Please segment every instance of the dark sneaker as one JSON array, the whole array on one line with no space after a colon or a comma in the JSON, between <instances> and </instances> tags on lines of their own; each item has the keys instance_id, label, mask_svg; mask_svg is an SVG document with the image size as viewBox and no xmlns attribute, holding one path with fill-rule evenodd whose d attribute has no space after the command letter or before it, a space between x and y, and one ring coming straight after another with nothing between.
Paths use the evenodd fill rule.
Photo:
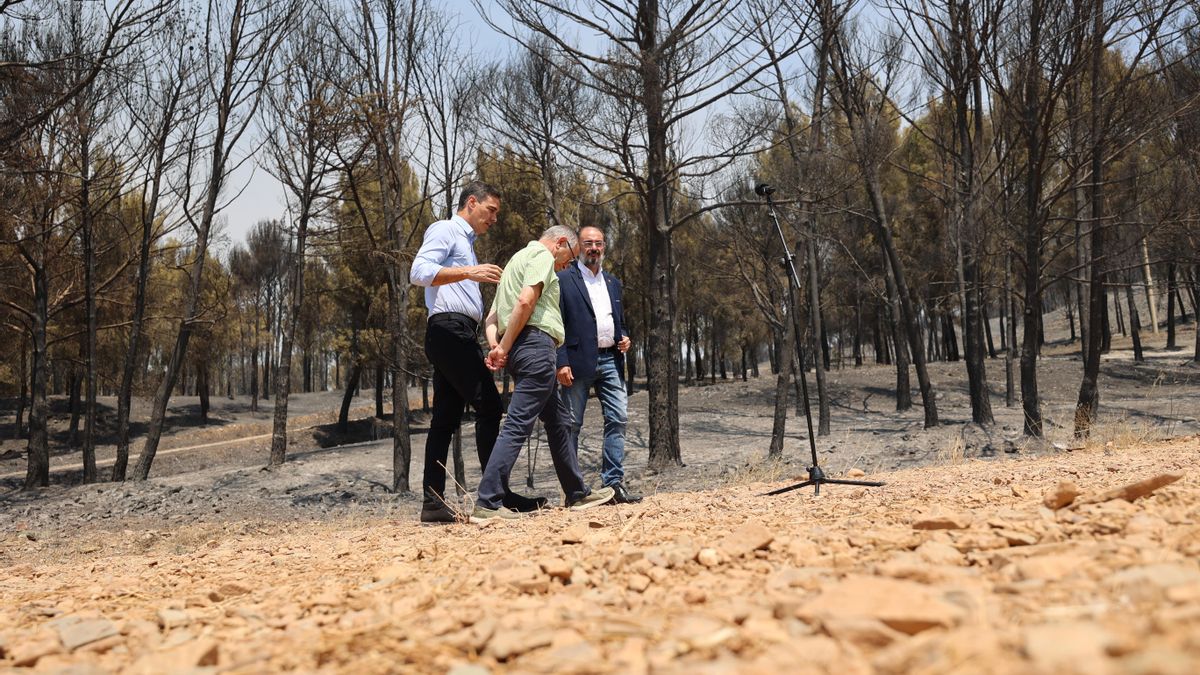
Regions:
<instances>
[{"instance_id":1,"label":"dark sneaker","mask_svg":"<svg viewBox=\"0 0 1200 675\"><path fill-rule=\"evenodd\" d=\"M609 487L602 487L579 499L566 504L568 509L574 511L580 511L608 503L613 500L615 494L613 488Z\"/></svg>"},{"instance_id":2,"label":"dark sneaker","mask_svg":"<svg viewBox=\"0 0 1200 675\"><path fill-rule=\"evenodd\" d=\"M521 513L535 512L548 507L548 500L543 497L529 497L513 492L509 492L504 495L502 502L502 507Z\"/></svg>"},{"instance_id":3,"label":"dark sneaker","mask_svg":"<svg viewBox=\"0 0 1200 675\"><path fill-rule=\"evenodd\" d=\"M626 488L623 483L618 483L611 486L614 492L614 497L613 502L617 504L629 504L638 503L643 500L643 496L638 494L632 493Z\"/></svg>"},{"instance_id":4,"label":"dark sneaker","mask_svg":"<svg viewBox=\"0 0 1200 675\"><path fill-rule=\"evenodd\" d=\"M491 509L476 505L470 516L470 522L475 523L498 519L507 520L513 520L523 518L520 514L509 509L502 507L498 509Z\"/></svg>"},{"instance_id":5,"label":"dark sneaker","mask_svg":"<svg viewBox=\"0 0 1200 675\"><path fill-rule=\"evenodd\" d=\"M458 522L457 515L446 505L442 503L424 503L420 515L420 522L430 524L446 524Z\"/></svg>"}]
</instances>

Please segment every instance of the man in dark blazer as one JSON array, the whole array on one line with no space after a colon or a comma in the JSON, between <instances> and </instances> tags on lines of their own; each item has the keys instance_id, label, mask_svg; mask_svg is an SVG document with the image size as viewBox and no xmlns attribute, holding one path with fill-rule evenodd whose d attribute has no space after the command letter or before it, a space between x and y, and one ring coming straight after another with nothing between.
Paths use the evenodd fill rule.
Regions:
<instances>
[{"instance_id":1,"label":"man in dark blazer","mask_svg":"<svg viewBox=\"0 0 1200 675\"><path fill-rule=\"evenodd\" d=\"M641 502L642 496L630 493L624 483L624 450L627 419L627 396L625 382L624 354L631 344L623 319L620 282L601 268L605 251L604 234L599 228L588 226L580 231L581 252L578 261L559 273L560 303L565 330L565 340L557 355L557 378L562 387L561 395L572 415L571 439L577 449L589 390L594 389L601 405L604 422L604 435L601 472L602 486L614 488L616 504Z\"/></svg>"}]
</instances>

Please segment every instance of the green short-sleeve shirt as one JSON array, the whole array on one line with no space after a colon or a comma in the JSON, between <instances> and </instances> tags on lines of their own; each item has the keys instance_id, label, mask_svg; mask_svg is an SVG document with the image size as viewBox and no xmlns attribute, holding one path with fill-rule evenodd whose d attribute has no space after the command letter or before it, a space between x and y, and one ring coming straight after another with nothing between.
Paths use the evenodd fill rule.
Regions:
<instances>
[{"instance_id":1,"label":"green short-sleeve shirt","mask_svg":"<svg viewBox=\"0 0 1200 675\"><path fill-rule=\"evenodd\" d=\"M541 294L526 325L535 327L547 333L561 346L565 338L565 334L560 307L560 292L554 257L545 246L538 241L532 241L510 259L503 272L492 308L497 313L499 334L503 335L520 293L524 287L542 284Z\"/></svg>"}]
</instances>

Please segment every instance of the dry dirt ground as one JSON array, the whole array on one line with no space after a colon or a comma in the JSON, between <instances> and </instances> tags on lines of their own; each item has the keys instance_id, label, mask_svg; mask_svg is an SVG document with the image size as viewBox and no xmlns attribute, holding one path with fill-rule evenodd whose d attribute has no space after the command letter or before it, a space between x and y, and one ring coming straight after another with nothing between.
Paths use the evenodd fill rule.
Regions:
<instances>
[{"instance_id":1,"label":"dry dirt ground","mask_svg":"<svg viewBox=\"0 0 1200 675\"><path fill-rule=\"evenodd\" d=\"M275 522L234 519L109 531L90 529L45 541L21 531L5 534L0 574L0 667L65 672L437 672L672 673L676 672L1003 673L1195 673L1200 666L1200 486L1194 469L1200 437L1123 448L1103 446L1001 462L971 461L871 475L888 482L883 488L827 487L818 498L803 490L772 498L758 495L778 483L752 483L699 492L653 494L644 503L575 513L557 509L516 522L426 528L404 519L347 516L336 520Z\"/></svg>"},{"instance_id":2,"label":"dry dirt ground","mask_svg":"<svg viewBox=\"0 0 1200 675\"><path fill-rule=\"evenodd\" d=\"M627 464L630 484L649 496L644 504L570 513L558 509L515 523L427 528L416 524L417 497L391 493L392 449L384 428L366 418L346 437L328 433L339 393L301 395L292 403L292 453L282 469L263 471L269 445L270 405L253 414L243 400L214 399L213 424L195 426L195 400L177 399L175 424L147 482L76 486L78 454L55 455L54 486L28 493L16 490L25 471L19 443L0 444L0 484L0 668L77 672L279 671L402 672L670 672L692 670L743 672L1200 672L1200 483L1192 469L1200 453L1200 372L1189 360L1190 349L1167 352L1149 338L1148 361L1135 366L1121 339L1104 361L1101 382L1102 423L1085 447L1072 440L1070 426L1081 366L1070 347L1049 345L1039 367L1048 441L1023 442L1018 409L1003 406L1003 361L988 361L997 425L986 429L970 424L962 363L932 365L943 427L923 431L919 395L913 411L894 411L894 370L877 365L831 371L833 435L817 440L821 463L833 474L862 471L888 485L869 489L834 487L760 498L761 492L800 480L810 460L802 422L791 416L782 461L764 462L771 429L771 377L680 389L684 466L656 473L647 468L646 393L631 398ZM512 479L529 494L559 495L544 447L533 442ZM580 461L593 483L598 476L601 415L591 400ZM1183 477L1139 499L1103 494L1110 489L1161 476ZM1054 510L1042 502L1064 480L1075 482L1082 496ZM425 416L415 413L411 475L419 487ZM468 424L466 486L473 487L479 475ZM55 447L65 447L65 419L60 402ZM369 391L354 403L357 417L372 412ZM102 472L112 447L100 447Z\"/></svg>"}]
</instances>

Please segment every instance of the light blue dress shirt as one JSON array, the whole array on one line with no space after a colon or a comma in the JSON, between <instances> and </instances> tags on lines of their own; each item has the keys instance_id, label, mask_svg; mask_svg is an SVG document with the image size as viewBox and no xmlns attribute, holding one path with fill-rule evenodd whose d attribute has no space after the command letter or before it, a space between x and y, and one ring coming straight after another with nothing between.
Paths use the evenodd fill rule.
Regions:
<instances>
[{"instance_id":1,"label":"light blue dress shirt","mask_svg":"<svg viewBox=\"0 0 1200 675\"><path fill-rule=\"evenodd\" d=\"M410 275L410 282L425 287L425 302L429 316L441 313L452 312L467 315L480 322L483 318L484 306L478 282L469 280L435 286L431 285L438 272L444 267L474 266L478 264L473 246L477 235L463 217L456 215L449 219L436 222L429 226L424 235L423 242L414 260Z\"/></svg>"}]
</instances>

